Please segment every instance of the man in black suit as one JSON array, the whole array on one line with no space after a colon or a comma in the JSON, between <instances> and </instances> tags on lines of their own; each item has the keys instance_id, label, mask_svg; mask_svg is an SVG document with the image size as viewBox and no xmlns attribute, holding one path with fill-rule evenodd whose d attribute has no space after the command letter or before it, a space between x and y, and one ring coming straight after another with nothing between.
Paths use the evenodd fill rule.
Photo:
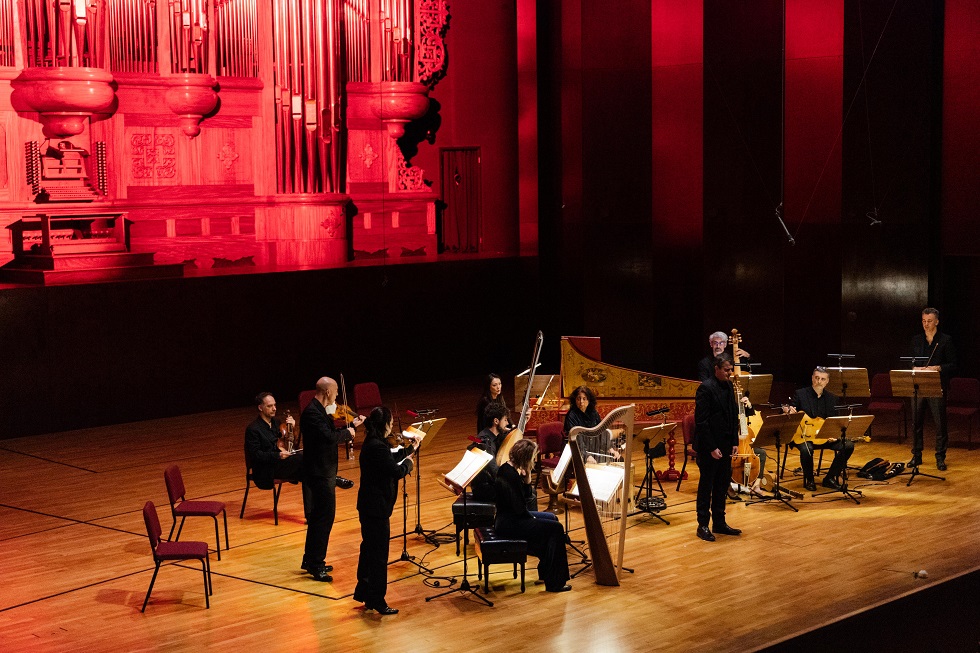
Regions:
<instances>
[{"instance_id":1,"label":"man in black suit","mask_svg":"<svg viewBox=\"0 0 980 653\"><path fill-rule=\"evenodd\" d=\"M696 505L698 525L697 536L705 541L715 541L714 533L730 535L741 535L741 530L728 526L725 517L727 492L732 476L731 459L738 451L738 410L733 388L729 380L734 366L728 357L723 355L714 357L713 364L714 375L698 386L695 399L695 447L700 474ZM709 531L709 521L714 524Z\"/></svg>"},{"instance_id":2,"label":"man in black suit","mask_svg":"<svg viewBox=\"0 0 980 653\"><path fill-rule=\"evenodd\" d=\"M269 392L261 392L255 399L259 415L245 430L245 457L248 465L252 470L252 478L257 488L268 490L273 489L275 479L295 483L302 481L303 451L291 452L280 443L280 421L276 418L277 408L275 399ZM304 483L303 488L304 514L309 517L308 491ZM286 423L289 428L295 428L295 419L289 414L286 419Z\"/></svg>"},{"instance_id":3,"label":"man in black suit","mask_svg":"<svg viewBox=\"0 0 980 653\"><path fill-rule=\"evenodd\" d=\"M387 568L390 534L390 519L397 496L397 482L412 471L412 459L407 459L415 450L414 446L400 447L393 452L385 438L392 432L392 417L389 409L382 406L372 410L366 421L366 436L360 452L359 463L361 473L357 504L362 536L357 571L357 583L353 596L354 600L363 602L366 609L373 609L384 615L396 614L398 610L388 606L385 598L387 587Z\"/></svg>"},{"instance_id":4,"label":"man in black suit","mask_svg":"<svg viewBox=\"0 0 980 653\"><path fill-rule=\"evenodd\" d=\"M923 333L913 336L910 347L910 355L924 359L924 364L913 366L914 370L929 370L939 372L944 396L931 398L920 398L914 408L914 433L911 466L919 466L922 462L924 413L925 404L928 405L936 426L935 454L937 470L943 471L947 470L946 455L948 439L946 405L945 397L948 391L950 380L956 368L956 353L950 335L938 332L939 314L938 309L926 307L921 313Z\"/></svg>"},{"instance_id":5,"label":"man in black suit","mask_svg":"<svg viewBox=\"0 0 980 653\"><path fill-rule=\"evenodd\" d=\"M471 444L468 448L479 448L490 454L492 458L473 480L471 484L473 497L476 501L492 503L495 499L495 485L498 468L496 456L506 434L510 432L509 409L504 405L497 403L491 403L486 407L484 422L487 426L477 436L479 443Z\"/></svg>"},{"instance_id":6,"label":"man in black suit","mask_svg":"<svg viewBox=\"0 0 980 653\"><path fill-rule=\"evenodd\" d=\"M336 428L332 415L336 410L337 384L332 378L323 377L316 383L316 394L301 415L300 425L305 453L303 462L304 478L310 489L312 500L302 566L318 581L331 582L333 578L329 574L333 567L324 564L330 535L336 512L336 491L338 464L338 445L353 440L355 430L364 420L364 416L358 416L349 427Z\"/></svg>"},{"instance_id":7,"label":"man in black suit","mask_svg":"<svg viewBox=\"0 0 980 653\"><path fill-rule=\"evenodd\" d=\"M824 443L816 445L809 441L796 445L799 451L801 466L804 477L804 488L809 491L816 491L813 464L813 449L830 449L835 452L833 461L822 483L823 487L840 490L839 477L854 449L854 441L848 440L844 443L837 439L831 439ZM819 366L814 369L811 378L811 387L797 389L793 398L793 405L786 408L784 412L804 412L808 417L825 419L836 415L837 396L824 390L829 382L829 374L825 368Z\"/></svg>"}]
</instances>

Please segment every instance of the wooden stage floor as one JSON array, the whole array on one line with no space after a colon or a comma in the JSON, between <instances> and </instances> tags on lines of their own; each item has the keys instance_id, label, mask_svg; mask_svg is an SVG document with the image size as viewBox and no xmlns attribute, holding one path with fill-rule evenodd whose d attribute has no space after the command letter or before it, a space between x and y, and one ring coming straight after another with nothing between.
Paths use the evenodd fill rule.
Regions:
<instances>
[{"instance_id":1,"label":"wooden stage floor","mask_svg":"<svg viewBox=\"0 0 980 653\"><path fill-rule=\"evenodd\" d=\"M597 587L589 571L572 581L573 592L551 595L537 582L532 558L525 595L505 565L491 570L491 608L458 594L428 602L423 598L441 592L405 561L389 566L389 602L402 612L393 618L365 612L351 599L359 541L354 491L338 491L338 512L327 561L335 566L334 583L317 583L299 570L305 533L299 487L284 487L278 526L273 525L271 492L251 490L244 520L238 517L244 489L242 438L253 407L0 442L0 651L215 651L416 650L453 652L478 650L601 651L748 651L977 568L980 536L980 450L950 449L946 482L920 477L908 488L905 475L881 484L855 479L853 486L865 491L861 505L817 496L794 501L798 514L776 504L730 506L728 521L745 533L706 544L695 537L694 499L697 470L678 492L668 486L666 525L648 516L630 518L626 562L636 573L624 575L621 588ZM162 471L171 462L180 464L190 497L226 501L231 545L218 562L212 553L214 584L211 610L205 610L199 569L181 565L162 568L145 614L139 612L153 569L140 511L146 499L157 503L165 535L171 525ZM472 430L477 383L468 381L382 390L390 406L437 407L447 426L423 453L421 476L421 523L425 528L451 532L451 496L436 479L456 463ZM450 543L435 548L411 535L407 550L441 575L461 577L463 564ZM909 459L909 445L879 439L859 446L852 461L860 464L878 455L896 462ZM214 540L210 519L189 519L181 539ZM341 460L342 473L358 479L356 461ZM400 502L393 518L393 532L402 533ZM415 527L415 499L411 491L408 526ZM392 542L391 558L399 557L401 539ZM928 570L928 579L915 579L913 571ZM572 527L581 525L580 514L572 511ZM280 411L296 407L280 397ZM927 452L925 472L935 473ZM787 485L802 490L799 476Z\"/></svg>"}]
</instances>

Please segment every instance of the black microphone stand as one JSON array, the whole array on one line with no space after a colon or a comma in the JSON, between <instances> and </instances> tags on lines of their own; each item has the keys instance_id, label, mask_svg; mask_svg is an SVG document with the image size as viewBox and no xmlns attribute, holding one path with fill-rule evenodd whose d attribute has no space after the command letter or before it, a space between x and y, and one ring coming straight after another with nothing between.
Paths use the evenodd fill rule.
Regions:
<instances>
[{"instance_id":1,"label":"black microphone stand","mask_svg":"<svg viewBox=\"0 0 980 653\"><path fill-rule=\"evenodd\" d=\"M422 574L433 574L432 570L424 565L417 561L415 556L410 555L407 550L407 503L408 497L406 476L402 478L403 520L403 532L401 535L403 542L403 548L399 557L389 562L388 565L392 565L401 562L408 562L416 566ZM419 475L416 470L416 479Z\"/></svg>"},{"instance_id":2,"label":"black microphone stand","mask_svg":"<svg viewBox=\"0 0 980 653\"><path fill-rule=\"evenodd\" d=\"M416 522L413 533L420 536L428 543L434 546L441 544L437 538L435 530L424 529L421 523L421 467L422 455L421 446L417 449L415 474L416 482ZM409 411L425 421L425 418L438 411L436 409L418 409L414 411Z\"/></svg>"}]
</instances>

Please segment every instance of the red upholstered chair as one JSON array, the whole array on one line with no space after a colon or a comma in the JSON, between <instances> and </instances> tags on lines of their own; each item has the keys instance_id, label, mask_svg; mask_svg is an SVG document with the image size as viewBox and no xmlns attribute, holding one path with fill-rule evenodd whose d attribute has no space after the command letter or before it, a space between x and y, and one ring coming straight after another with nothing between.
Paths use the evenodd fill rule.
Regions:
<instances>
[{"instance_id":1,"label":"red upholstered chair","mask_svg":"<svg viewBox=\"0 0 980 653\"><path fill-rule=\"evenodd\" d=\"M973 418L980 413L980 381L975 378L954 378L950 380L949 392L947 399L947 417L954 416L966 418L968 426L968 448L972 451L972 434Z\"/></svg>"},{"instance_id":2,"label":"red upholstered chair","mask_svg":"<svg viewBox=\"0 0 980 653\"><path fill-rule=\"evenodd\" d=\"M537 427L538 458L535 467L536 474L535 487L539 482L549 497L549 501L546 511L552 511L556 509L558 496L565 488L554 486L546 481L542 482L542 470L548 470L549 474L554 471L564 447L564 437L563 422L544 422Z\"/></svg>"},{"instance_id":3,"label":"red upholstered chair","mask_svg":"<svg viewBox=\"0 0 980 653\"><path fill-rule=\"evenodd\" d=\"M876 416L883 414L901 414L901 422L897 431L901 442L907 437L907 409L906 402L901 398L896 398L892 396L890 377L888 373L877 373L872 379L869 403L867 407L868 412Z\"/></svg>"},{"instance_id":4,"label":"red upholstered chair","mask_svg":"<svg viewBox=\"0 0 980 653\"><path fill-rule=\"evenodd\" d=\"M536 468L538 475L544 469L554 470L564 447L564 434L562 422L555 421L540 424L537 429L538 458Z\"/></svg>"},{"instance_id":5,"label":"red upholstered chair","mask_svg":"<svg viewBox=\"0 0 980 653\"><path fill-rule=\"evenodd\" d=\"M167 540L178 541L186 516L205 516L210 517L214 520L217 556L221 560L220 547L220 538L217 518L220 513L223 517L226 542L226 550L229 549L227 518L224 502L193 500L189 501L185 499L186 492L179 467L171 464L164 472L164 476L174 522ZM177 520L179 516L181 526L177 529ZM177 530L176 538L172 536L176 527Z\"/></svg>"},{"instance_id":6,"label":"red upholstered chair","mask_svg":"<svg viewBox=\"0 0 980 653\"><path fill-rule=\"evenodd\" d=\"M353 389L354 399L354 410L360 415L367 416L373 409L382 405L381 395L377 384L372 382L355 384Z\"/></svg>"},{"instance_id":7,"label":"red upholstered chair","mask_svg":"<svg viewBox=\"0 0 980 653\"><path fill-rule=\"evenodd\" d=\"M684 458L677 484L676 491L680 490L681 483L684 478L688 459L696 457L694 446L695 418L693 413L684 416L682 420L682 432L684 444Z\"/></svg>"},{"instance_id":8,"label":"red upholstered chair","mask_svg":"<svg viewBox=\"0 0 980 653\"><path fill-rule=\"evenodd\" d=\"M210 573L209 552L207 543L194 541L178 542L161 541L162 531L155 505L148 501L143 507L143 516L153 556L155 567L141 612L145 611L154 583L163 561L174 561L199 560L202 564L205 591L206 607L209 608L209 597L212 593L212 586Z\"/></svg>"}]
</instances>

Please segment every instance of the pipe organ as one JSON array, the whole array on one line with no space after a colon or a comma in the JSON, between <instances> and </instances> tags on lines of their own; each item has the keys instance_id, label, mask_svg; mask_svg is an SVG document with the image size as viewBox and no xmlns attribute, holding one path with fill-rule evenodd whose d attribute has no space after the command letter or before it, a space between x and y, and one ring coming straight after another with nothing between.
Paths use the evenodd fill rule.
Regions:
<instances>
[{"instance_id":1,"label":"pipe organ","mask_svg":"<svg viewBox=\"0 0 980 653\"><path fill-rule=\"evenodd\" d=\"M8 226L46 202L45 211L53 215L85 212L79 201L63 206L56 195L43 192L48 153L78 152L86 166L77 183L90 189L92 211L116 210L128 215L134 246L156 250L159 261L205 268L231 264L268 267L337 265L354 258L436 253L434 195L407 156L427 133L410 126L430 113L429 92L447 70L444 43L449 17L447 0L0 0L0 90L0 150L0 227ZM0 244L0 264L13 253Z\"/></svg>"}]
</instances>

